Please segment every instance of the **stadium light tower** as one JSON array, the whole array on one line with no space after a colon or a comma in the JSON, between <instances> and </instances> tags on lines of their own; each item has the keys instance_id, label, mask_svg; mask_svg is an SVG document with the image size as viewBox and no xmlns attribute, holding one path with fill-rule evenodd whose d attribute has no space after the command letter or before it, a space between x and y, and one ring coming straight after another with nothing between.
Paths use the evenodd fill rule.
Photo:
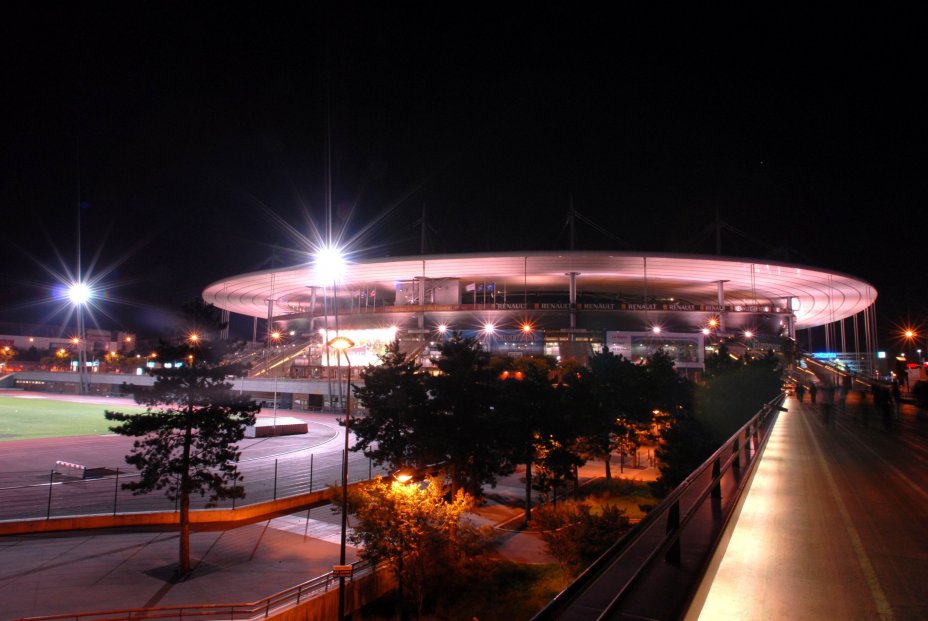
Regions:
<instances>
[{"instance_id":1,"label":"stadium light tower","mask_svg":"<svg viewBox=\"0 0 928 621\"><path fill-rule=\"evenodd\" d=\"M335 331L336 339L339 335L338 305L337 290L337 282L343 278L346 267L346 259L342 249L335 245L323 245L314 252L314 269L319 279L323 284L324 301L328 299L328 282L332 287L332 301L335 324ZM325 339L329 339L328 309L325 309ZM326 366L330 367L329 353L330 347L326 347ZM330 408L333 404L332 387L329 382ZM337 388L341 398L341 386L339 382Z\"/></svg>"},{"instance_id":2,"label":"stadium light tower","mask_svg":"<svg viewBox=\"0 0 928 621\"><path fill-rule=\"evenodd\" d=\"M86 377L86 340L83 311L85 306L92 298L92 291L86 283L82 282L76 282L69 287L68 294L69 299L76 309L78 324L78 359L79 383L80 387L79 391L81 395L87 394L89 386Z\"/></svg>"}]
</instances>

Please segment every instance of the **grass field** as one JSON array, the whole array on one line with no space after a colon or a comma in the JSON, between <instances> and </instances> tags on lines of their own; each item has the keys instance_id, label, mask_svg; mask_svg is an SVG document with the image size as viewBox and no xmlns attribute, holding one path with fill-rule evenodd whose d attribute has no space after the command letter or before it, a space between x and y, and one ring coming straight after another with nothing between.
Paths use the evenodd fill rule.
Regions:
<instances>
[{"instance_id":1,"label":"grass field","mask_svg":"<svg viewBox=\"0 0 928 621\"><path fill-rule=\"evenodd\" d=\"M108 409L126 412L142 412L144 408L119 404L76 403L47 399L10 397L0 396L0 442L4 441L37 438L108 434L110 423L104 419L104 411Z\"/></svg>"}]
</instances>

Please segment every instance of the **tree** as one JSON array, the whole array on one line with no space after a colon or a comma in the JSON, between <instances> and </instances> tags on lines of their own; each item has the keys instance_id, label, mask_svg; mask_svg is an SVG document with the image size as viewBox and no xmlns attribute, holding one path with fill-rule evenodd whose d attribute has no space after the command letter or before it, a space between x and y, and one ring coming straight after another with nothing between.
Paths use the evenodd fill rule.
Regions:
<instances>
[{"instance_id":1,"label":"tree","mask_svg":"<svg viewBox=\"0 0 928 621\"><path fill-rule=\"evenodd\" d=\"M214 506L219 499L240 498L245 496L237 466L240 455L236 443L243 438L246 425L254 424L255 414L260 408L249 396L232 390L232 385L224 381L227 375L234 374L239 370L236 366L211 367L200 365L151 371L156 378L154 386L149 388L133 386L136 402L147 407L146 412L137 415L106 410L105 419L121 423L109 428L117 434L138 438L125 461L140 471L140 480L122 485L137 495L163 489L169 500L178 502L180 522L179 572L184 575L190 570L189 527L190 495L210 496L206 507Z\"/></svg>"},{"instance_id":2,"label":"tree","mask_svg":"<svg viewBox=\"0 0 928 621\"><path fill-rule=\"evenodd\" d=\"M558 485L572 479L576 482L577 469L585 463L586 459L582 453L581 440L590 430L590 418L589 413L590 395L589 390L591 386L589 370L573 358L561 364L557 370L553 402L556 413L551 417L544 433L539 435L536 442L537 475L534 486L545 494L551 489L555 504Z\"/></svg>"},{"instance_id":3,"label":"tree","mask_svg":"<svg viewBox=\"0 0 928 621\"><path fill-rule=\"evenodd\" d=\"M495 407L498 385L495 371L489 364L489 356L475 340L456 335L442 345L440 358L436 361L437 375L429 376L427 386L432 399L429 415L422 418L421 439L434 443L428 447L429 452L440 456L448 464L454 490L461 488L477 498L481 497L483 484L495 484L499 475L511 473L514 469L503 435L499 432L502 420Z\"/></svg>"},{"instance_id":4,"label":"tree","mask_svg":"<svg viewBox=\"0 0 928 621\"><path fill-rule=\"evenodd\" d=\"M759 356L746 356L736 359L729 356L727 348L721 346L717 354L707 357L705 380L696 392L695 413L718 446L727 439L745 423L768 401L776 396L782 385L782 371L779 359L771 351Z\"/></svg>"},{"instance_id":5,"label":"tree","mask_svg":"<svg viewBox=\"0 0 928 621\"><path fill-rule=\"evenodd\" d=\"M523 357L514 360L510 358L495 358L493 362L498 370L501 384L497 401L499 414L503 422L500 429L511 452L511 462L525 464L525 523L530 522L531 512L532 468L539 455L542 439L550 436L554 422L559 414L556 392L552 385L552 376L556 366L553 357Z\"/></svg>"},{"instance_id":6,"label":"tree","mask_svg":"<svg viewBox=\"0 0 928 621\"><path fill-rule=\"evenodd\" d=\"M403 484L397 481L388 481L379 477L357 488L352 494L350 503L356 520L349 540L355 545L359 545L361 557L372 562L389 561L396 573L400 587L400 598L404 598L404 585L411 595L420 617L430 588L447 583L447 578L464 559L485 543L484 537L473 527L460 522L461 515L473 506L474 499L462 490L458 491L450 502L445 500L445 491L439 479L427 479L424 486L414 482Z\"/></svg>"},{"instance_id":7,"label":"tree","mask_svg":"<svg viewBox=\"0 0 928 621\"><path fill-rule=\"evenodd\" d=\"M672 415L668 427L663 430L655 455L657 459L660 476L651 486L657 496L664 496L680 484L715 451L718 445L712 438L700 421L689 412L684 411Z\"/></svg>"},{"instance_id":8,"label":"tree","mask_svg":"<svg viewBox=\"0 0 928 621\"><path fill-rule=\"evenodd\" d=\"M637 446L637 432L650 421L652 408L648 385L648 367L634 363L620 355L616 355L604 348L602 352L593 355L589 361L586 416L587 422L581 446L583 452L591 457L600 459L605 463L605 477L611 480L611 468L610 457L613 451L618 449L624 452Z\"/></svg>"},{"instance_id":9,"label":"tree","mask_svg":"<svg viewBox=\"0 0 928 621\"><path fill-rule=\"evenodd\" d=\"M360 372L364 384L354 387L355 396L364 408L361 413L352 419L352 430L358 439L352 451L366 451L378 465L385 463L397 468L408 467L422 468L439 460L439 456L429 449L430 443L420 435L422 418L428 414L429 398L420 365L411 357L400 351L399 341L394 340L379 357L380 365L370 364Z\"/></svg>"}]
</instances>

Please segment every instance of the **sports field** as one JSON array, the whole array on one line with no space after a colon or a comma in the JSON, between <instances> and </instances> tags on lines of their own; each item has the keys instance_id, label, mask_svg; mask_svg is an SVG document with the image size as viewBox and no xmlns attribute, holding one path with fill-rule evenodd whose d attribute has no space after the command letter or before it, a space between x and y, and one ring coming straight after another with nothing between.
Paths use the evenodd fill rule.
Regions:
<instances>
[{"instance_id":1,"label":"sports field","mask_svg":"<svg viewBox=\"0 0 928 621\"><path fill-rule=\"evenodd\" d=\"M80 403L54 399L11 397L0 395L0 442L4 441L37 438L108 434L110 422L105 420L104 411L108 409L124 412L143 412L145 408L119 403L108 404L92 403Z\"/></svg>"}]
</instances>

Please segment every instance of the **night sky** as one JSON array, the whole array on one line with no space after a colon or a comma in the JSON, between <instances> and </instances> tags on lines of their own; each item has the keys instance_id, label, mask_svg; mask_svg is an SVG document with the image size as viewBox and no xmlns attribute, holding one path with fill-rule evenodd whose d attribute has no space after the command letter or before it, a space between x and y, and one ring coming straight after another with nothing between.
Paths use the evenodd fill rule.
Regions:
<instances>
[{"instance_id":1,"label":"night sky","mask_svg":"<svg viewBox=\"0 0 928 621\"><path fill-rule=\"evenodd\" d=\"M152 334L164 329L181 303L198 296L206 285L225 276L304 261L310 225L325 230L327 172L331 177L333 227L356 239L360 257L418 254L421 239L416 224L425 206L430 226L428 253L567 248L565 221L570 205L600 228L578 225L577 248L715 253L714 236L702 234L716 215L748 236L725 235L723 254L813 264L859 276L877 286L881 324L928 324L923 248L926 230L926 57L919 19L907 15L793 13L770 3L753 14L675 14L671 4L638 14L625 4L450 4L421 2L301 4L196 2L40 3L5 12L2 28L2 218L0 322L61 323L65 318L49 300L53 277L38 264L58 270L76 265L78 219L83 265L111 287L96 316L101 326Z\"/></svg>"}]
</instances>

